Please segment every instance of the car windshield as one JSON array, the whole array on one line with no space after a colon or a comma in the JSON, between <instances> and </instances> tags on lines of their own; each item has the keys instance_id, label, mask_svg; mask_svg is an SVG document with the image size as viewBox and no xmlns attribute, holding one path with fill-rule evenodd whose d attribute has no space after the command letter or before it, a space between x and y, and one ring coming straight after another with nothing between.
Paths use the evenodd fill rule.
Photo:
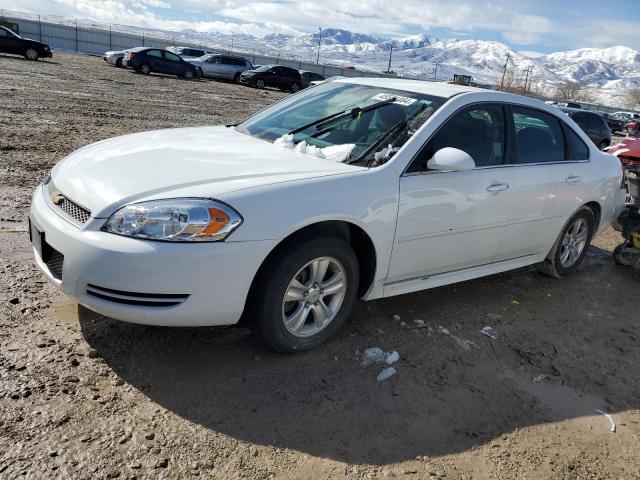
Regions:
<instances>
[{"instance_id":1,"label":"car windshield","mask_svg":"<svg viewBox=\"0 0 640 480\"><path fill-rule=\"evenodd\" d=\"M271 65L263 65L265 66L261 66L254 69L254 71L259 72L265 72L269 70L274 67Z\"/></svg>"},{"instance_id":2,"label":"car windshield","mask_svg":"<svg viewBox=\"0 0 640 480\"><path fill-rule=\"evenodd\" d=\"M311 152L343 150L347 155L334 157L323 155L335 161L354 162L370 165L380 157L375 153L391 145L396 150L445 102L445 98L379 87L341 82L328 82L288 98L260 112L237 126L239 131L261 139L293 146L305 152L311 146Z\"/></svg>"}]
</instances>

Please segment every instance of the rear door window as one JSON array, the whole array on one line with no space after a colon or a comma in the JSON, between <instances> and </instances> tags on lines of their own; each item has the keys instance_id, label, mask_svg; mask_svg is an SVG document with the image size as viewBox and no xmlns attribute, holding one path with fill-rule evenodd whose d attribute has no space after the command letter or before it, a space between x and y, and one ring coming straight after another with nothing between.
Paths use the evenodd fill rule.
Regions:
<instances>
[{"instance_id":1,"label":"rear door window","mask_svg":"<svg viewBox=\"0 0 640 480\"><path fill-rule=\"evenodd\" d=\"M515 130L516 156L516 163L523 164L554 162L565 160L565 152L563 132L559 120L552 115L541 111L524 107L514 106L512 112Z\"/></svg>"},{"instance_id":2,"label":"rear door window","mask_svg":"<svg viewBox=\"0 0 640 480\"><path fill-rule=\"evenodd\" d=\"M568 160L589 160L589 149L587 145L582 140L573 130L572 128L565 124L565 129L566 137L568 145Z\"/></svg>"},{"instance_id":3,"label":"rear door window","mask_svg":"<svg viewBox=\"0 0 640 480\"><path fill-rule=\"evenodd\" d=\"M158 57L158 58L162 58L162 52L159 50L150 50L148 53L149 56Z\"/></svg>"}]
</instances>

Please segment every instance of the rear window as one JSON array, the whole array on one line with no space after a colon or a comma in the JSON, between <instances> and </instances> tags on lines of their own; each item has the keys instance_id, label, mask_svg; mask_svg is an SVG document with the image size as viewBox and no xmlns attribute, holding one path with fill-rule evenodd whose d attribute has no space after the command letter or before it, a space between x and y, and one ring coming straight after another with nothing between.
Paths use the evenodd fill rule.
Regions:
<instances>
[{"instance_id":1,"label":"rear window","mask_svg":"<svg viewBox=\"0 0 640 480\"><path fill-rule=\"evenodd\" d=\"M553 162L565 160L565 152L563 132L559 120L552 115L541 111L524 107L513 107L512 112L516 135L516 163L521 164Z\"/></svg>"},{"instance_id":2,"label":"rear window","mask_svg":"<svg viewBox=\"0 0 640 480\"><path fill-rule=\"evenodd\" d=\"M568 145L568 160L589 160L589 149L587 145L582 140L569 126L565 126L565 133Z\"/></svg>"}]
</instances>

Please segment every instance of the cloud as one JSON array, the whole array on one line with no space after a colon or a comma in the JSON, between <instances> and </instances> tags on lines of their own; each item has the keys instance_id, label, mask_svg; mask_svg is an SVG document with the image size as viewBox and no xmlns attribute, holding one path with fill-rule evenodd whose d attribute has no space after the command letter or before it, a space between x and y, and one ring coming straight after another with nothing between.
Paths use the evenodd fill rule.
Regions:
<instances>
[{"instance_id":1,"label":"cloud","mask_svg":"<svg viewBox=\"0 0 640 480\"><path fill-rule=\"evenodd\" d=\"M516 52L524 56L535 59L541 57L545 55L543 52L540 52L532 50L519 50Z\"/></svg>"},{"instance_id":2,"label":"cloud","mask_svg":"<svg viewBox=\"0 0 640 480\"><path fill-rule=\"evenodd\" d=\"M161 0L138 0L138 2L145 6L154 8L169 9L173 6L170 4Z\"/></svg>"}]
</instances>

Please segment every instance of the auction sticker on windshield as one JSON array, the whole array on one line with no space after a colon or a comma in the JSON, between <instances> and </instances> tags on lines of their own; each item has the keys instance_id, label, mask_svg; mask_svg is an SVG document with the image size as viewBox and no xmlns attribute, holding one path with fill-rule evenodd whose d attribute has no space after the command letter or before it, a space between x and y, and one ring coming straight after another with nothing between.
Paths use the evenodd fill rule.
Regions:
<instances>
[{"instance_id":1,"label":"auction sticker on windshield","mask_svg":"<svg viewBox=\"0 0 640 480\"><path fill-rule=\"evenodd\" d=\"M408 106L416 102L415 98L400 96L391 94L383 93L379 93L372 97L373 100L381 101L385 101L395 97L395 100L391 103L398 104L405 106Z\"/></svg>"}]
</instances>

